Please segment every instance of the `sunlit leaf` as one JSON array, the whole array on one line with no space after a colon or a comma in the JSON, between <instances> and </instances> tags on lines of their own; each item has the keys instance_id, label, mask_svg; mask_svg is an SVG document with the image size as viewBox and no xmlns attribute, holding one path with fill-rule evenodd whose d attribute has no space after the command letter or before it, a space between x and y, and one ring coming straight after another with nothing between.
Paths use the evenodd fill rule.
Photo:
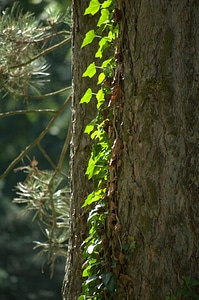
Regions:
<instances>
[{"instance_id":1,"label":"sunlit leaf","mask_svg":"<svg viewBox=\"0 0 199 300\"><path fill-rule=\"evenodd\" d=\"M105 189L101 189L97 191L95 191L90 194L89 194L87 198L82 206L83 207L87 206L95 202L100 200L103 197L106 190L106 187Z\"/></svg>"},{"instance_id":2,"label":"sunlit leaf","mask_svg":"<svg viewBox=\"0 0 199 300\"><path fill-rule=\"evenodd\" d=\"M88 77L92 78L96 73L96 67L94 62L90 64L87 68L85 72L84 72L82 76L84 77Z\"/></svg>"},{"instance_id":3,"label":"sunlit leaf","mask_svg":"<svg viewBox=\"0 0 199 300\"><path fill-rule=\"evenodd\" d=\"M79 296L77 300L86 300L86 296L84 295L80 295L82 296Z\"/></svg>"},{"instance_id":4,"label":"sunlit leaf","mask_svg":"<svg viewBox=\"0 0 199 300\"><path fill-rule=\"evenodd\" d=\"M105 75L103 71L102 73L100 73L98 77L98 81L97 84L101 84L104 80L105 79Z\"/></svg>"},{"instance_id":5,"label":"sunlit leaf","mask_svg":"<svg viewBox=\"0 0 199 300\"><path fill-rule=\"evenodd\" d=\"M83 97L81 98L80 103L89 103L92 97L92 92L91 88L88 88L85 93Z\"/></svg>"},{"instance_id":6,"label":"sunlit leaf","mask_svg":"<svg viewBox=\"0 0 199 300\"><path fill-rule=\"evenodd\" d=\"M105 49L109 46L110 42L112 39L108 37L104 37L100 39L99 44L99 48L95 55L96 58L102 58L104 50Z\"/></svg>"},{"instance_id":7,"label":"sunlit leaf","mask_svg":"<svg viewBox=\"0 0 199 300\"><path fill-rule=\"evenodd\" d=\"M93 29L89 31L86 33L86 34L82 44L81 47L82 48L91 43L92 43L92 42L94 39L96 35L95 34L94 30Z\"/></svg>"},{"instance_id":8,"label":"sunlit leaf","mask_svg":"<svg viewBox=\"0 0 199 300\"><path fill-rule=\"evenodd\" d=\"M91 0L89 6L85 11L84 15L85 15L89 14L94 15L98 12L100 8L100 4L98 0Z\"/></svg>"},{"instance_id":9,"label":"sunlit leaf","mask_svg":"<svg viewBox=\"0 0 199 300\"><path fill-rule=\"evenodd\" d=\"M89 160L87 169L85 174L88 175L88 179L91 179L93 176L95 168L95 160L93 160L92 155Z\"/></svg>"},{"instance_id":10,"label":"sunlit leaf","mask_svg":"<svg viewBox=\"0 0 199 300\"><path fill-rule=\"evenodd\" d=\"M104 61L103 62L101 66L103 68L107 67L107 65L108 65L112 62L113 58L112 57Z\"/></svg>"},{"instance_id":11,"label":"sunlit leaf","mask_svg":"<svg viewBox=\"0 0 199 300\"><path fill-rule=\"evenodd\" d=\"M103 24L109 22L109 17L110 13L108 9L102 9L101 11L101 15L99 20L97 24L98 28L99 27Z\"/></svg>"},{"instance_id":12,"label":"sunlit leaf","mask_svg":"<svg viewBox=\"0 0 199 300\"><path fill-rule=\"evenodd\" d=\"M106 8L110 6L111 5L113 1L111 0L106 0L106 2L105 0L101 6L102 8Z\"/></svg>"},{"instance_id":13,"label":"sunlit leaf","mask_svg":"<svg viewBox=\"0 0 199 300\"><path fill-rule=\"evenodd\" d=\"M101 89L97 92L96 96L97 100L97 108L98 108L103 104L105 100L104 97L104 93L102 89Z\"/></svg>"},{"instance_id":14,"label":"sunlit leaf","mask_svg":"<svg viewBox=\"0 0 199 300\"><path fill-rule=\"evenodd\" d=\"M89 134L93 131L95 124L95 122L89 122L91 123L87 124L84 132L88 134Z\"/></svg>"}]
</instances>

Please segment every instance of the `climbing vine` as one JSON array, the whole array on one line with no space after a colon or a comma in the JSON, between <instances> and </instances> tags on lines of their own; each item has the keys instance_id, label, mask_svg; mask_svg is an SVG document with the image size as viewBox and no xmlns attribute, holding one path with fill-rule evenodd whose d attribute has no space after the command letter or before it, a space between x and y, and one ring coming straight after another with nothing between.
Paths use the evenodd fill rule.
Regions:
<instances>
[{"instance_id":1,"label":"climbing vine","mask_svg":"<svg viewBox=\"0 0 199 300\"><path fill-rule=\"evenodd\" d=\"M107 0L101 3L97 0L91 0L88 7L84 12L85 16L89 14L99 16L96 30L92 29L87 32L81 46L82 48L92 43L94 39L99 39L98 48L95 54L95 60L87 68L82 76L92 78L97 75L96 85L99 87L97 93L94 93L90 87L85 92L79 103L89 103L94 96L96 99L97 116L85 127L85 133L89 134L93 142L92 150L88 165L86 172L89 180L92 179L94 186L94 190L87 197L82 206L86 210L87 214L88 236L82 245L82 250L84 262L82 275L83 279L82 294L77 300L93 299L97 300L104 299L112 299L120 286L119 282L122 277L122 268L129 253L129 249L134 247L134 241L132 238L130 246L122 245L119 236L121 230L121 226L117 212L117 169L120 163L118 155L123 146L122 142L119 138L117 125L122 105L122 82L124 81L122 55L120 50L119 37L119 24L121 17L121 12L117 1L113 0ZM100 65L96 65L96 61L100 60Z\"/></svg>"}]
</instances>

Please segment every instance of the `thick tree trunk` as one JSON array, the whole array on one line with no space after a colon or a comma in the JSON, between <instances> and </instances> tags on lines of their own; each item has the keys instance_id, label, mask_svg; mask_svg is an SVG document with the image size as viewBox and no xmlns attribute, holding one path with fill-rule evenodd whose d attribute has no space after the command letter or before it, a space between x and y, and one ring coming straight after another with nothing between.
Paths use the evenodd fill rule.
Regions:
<instances>
[{"instance_id":1,"label":"thick tree trunk","mask_svg":"<svg viewBox=\"0 0 199 300\"><path fill-rule=\"evenodd\" d=\"M123 54L124 78L122 89L123 104L117 115L116 124L118 134L123 143L123 148L119 155L120 165L117 172L117 188L118 218L122 226L119 235L120 245L127 245L134 237L136 244L135 249L128 253L131 257L126 263L123 271L128 277L119 277L121 287L114 299L126 300L131 299L151 300L160 299L165 300L167 296L176 295L177 288L183 283L182 276L188 276L199 279L199 206L198 202L199 188L199 91L198 87L199 61L199 1L175 0L171 1L161 0L148 1L134 0L124 0L120 2L123 17L120 23L120 47ZM72 190L71 211L71 238L67 268L63 292L65 300L76 300L81 293L81 245L86 231L84 217L81 211L81 204L91 189L84 174L90 153L90 140L83 132L86 125L93 117L93 105L79 105L79 100L92 81L82 80L82 74L93 58L93 45L82 50L80 48L85 33L94 27L95 18L83 17L83 13L89 1L73 0L73 133L71 161Z\"/></svg>"},{"instance_id":2,"label":"thick tree trunk","mask_svg":"<svg viewBox=\"0 0 199 300\"><path fill-rule=\"evenodd\" d=\"M121 242L125 244L128 236L135 237L136 247L127 267L127 273L133 280L128 285L129 299L165 299L165 297L176 293L176 289L182 283L182 276L189 276L199 279L199 263L198 258L199 250L199 206L198 202L199 188L198 174L199 168L199 91L198 87L199 61L199 2L182 0L178 1L131 1L125 0L122 5L123 17L121 24L121 45L124 58L124 103L121 122L118 127L120 138L126 143L120 158L122 162L117 178L119 207L118 214L123 229ZM127 299L125 293L115 299Z\"/></svg>"}]
</instances>

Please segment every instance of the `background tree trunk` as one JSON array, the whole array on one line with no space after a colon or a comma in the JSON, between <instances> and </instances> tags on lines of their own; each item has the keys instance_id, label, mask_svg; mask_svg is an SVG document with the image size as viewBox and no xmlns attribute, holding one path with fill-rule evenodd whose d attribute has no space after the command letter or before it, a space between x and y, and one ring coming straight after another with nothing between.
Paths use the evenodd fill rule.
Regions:
<instances>
[{"instance_id":1,"label":"background tree trunk","mask_svg":"<svg viewBox=\"0 0 199 300\"><path fill-rule=\"evenodd\" d=\"M120 282L122 287L114 298L119 300L136 299L148 300L163 299L176 293L178 287L183 283L182 276L189 276L199 279L198 251L199 231L198 179L199 163L199 92L198 85L199 63L199 2L192 0L155 1L121 0L122 19L120 23L120 46L124 59L123 107L117 116L116 123L118 134L123 143L123 149L119 155L121 164L118 169L117 180L118 217L122 227L120 234L121 245L129 244L129 238L134 237L136 244L131 257L126 263L125 272L131 279ZM93 58L93 45L82 50L80 47L84 36L87 31L94 28L94 18L82 15L89 1L73 0L73 132L71 166L72 196L71 206L72 218L72 234L66 276L63 289L64 299L75 300L81 292L81 256L80 247L86 231L84 217L81 213L81 204L91 189L84 174L90 153L90 141L87 135L83 134L86 125L93 117L93 105L79 105L79 101L87 88L91 86L91 81L82 80L82 74Z\"/></svg>"}]
</instances>

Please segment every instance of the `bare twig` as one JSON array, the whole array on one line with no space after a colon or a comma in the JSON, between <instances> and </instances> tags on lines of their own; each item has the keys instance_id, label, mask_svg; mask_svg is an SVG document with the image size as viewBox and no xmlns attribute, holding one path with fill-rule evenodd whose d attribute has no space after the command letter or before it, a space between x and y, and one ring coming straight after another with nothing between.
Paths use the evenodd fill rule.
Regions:
<instances>
[{"instance_id":1,"label":"bare twig","mask_svg":"<svg viewBox=\"0 0 199 300\"><path fill-rule=\"evenodd\" d=\"M40 151L43 155L45 158L49 163L54 170L58 167L53 163L53 162L52 160L43 148L39 142L38 145L37 145ZM65 174L65 173L60 170L59 173L63 176L67 178L69 177Z\"/></svg>"},{"instance_id":2,"label":"bare twig","mask_svg":"<svg viewBox=\"0 0 199 300\"><path fill-rule=\"evenodd\" d=\"M56 169L56 165L54 164L52 160L43 148L39 142L37 145L40 151L43 155L45 158L49 163L53 169Z\"/></svg>"},{"instance_id":3,"label":"bare twig","mask_svg":"<svg viewBox=\"0 0 199 300\"><path fill-rule=\"evenodd\" d=\"M63 105L61 107L57 112L56 114L50 121L46 127L34 141L21 152L21 154L16 157L10 164L4 172L0 177L0 179L4 179L10 172L14 167L32 148L40 143L40 142L48 132L51 127L64 109L68 106L71 98L71 94L65 101Z\"/></svg>"},{"instance_id":4,"label":"bare twig","mask_svg":"<svg viewBox=\"0 0 199 300\"><path fill-rule=\"evenodd\" d=\"M22 67L29 64L39 58L44 56L60 47L61 47L67 43L71 41L71 37L70 37L66 39L57 44L52 46L49 48L48 48L40 53L29 60L25 62L18 65L14 65L9 68L9 69L13 69Z\"/></svg>"},{"instance_id":5,"label":"bare twig","mask_svg":"<svg viewBox=\"0 0 199 300\"><path fill-rule=\"evenodd\" d=\"M65 142L60 155L58 164L57 165L56 169L51 180L52 183L53 181L53 180L57 173L60 172L61 168L62 168L63 162L65 158L66 152L68 149L70 143L71 137L71 130L72 125L70 123L70 125L67 136L65 140Z\"/></svg>"},{"instance_id":6,"label":"bare twig","mask_svg":"<svg viewBox=\"0 0 199 300\"><path fill-rule=\"evenodd\" d=\"M53 96L63 92L71 89L71 86L67 87L66 87L62 89L58 90L57 91L42 95L38 96L24 95L21 96L26 97L33 99L40 99L46 97Z\"/></svg>"},{"instance_id":7,"label":"bare twig","mask_svg":"<svg viewBox=\"0 0 199 300\"><path fill-rule=\"evenodd\" d=\"M57 110L49 109L39 109L37 110L21 110L11 111L4 113L0 113L0 118L13 116L14 115L26 114L37 113L37 114L44 113L51 113L56 114L57 112Z\"/></svg>"},{"instance_id":8,"label":"bare twig","mask_svg":"<svg viewBox=\"0 0 199 300\"><path fill-rule=\"evenodd\" d=\"M41 95L36 96L32 96L32 95L16 93L16 91L8 85L6 85L2 80L2 84L5 90L6 90L17 96L26 98L26 99L30 98L31 99L40 99L45 98L50 96L54 96L58 94L66 91L71 89L71 86L67 87L64 88L53 92Z\"/></svg>"}]
</instances>

